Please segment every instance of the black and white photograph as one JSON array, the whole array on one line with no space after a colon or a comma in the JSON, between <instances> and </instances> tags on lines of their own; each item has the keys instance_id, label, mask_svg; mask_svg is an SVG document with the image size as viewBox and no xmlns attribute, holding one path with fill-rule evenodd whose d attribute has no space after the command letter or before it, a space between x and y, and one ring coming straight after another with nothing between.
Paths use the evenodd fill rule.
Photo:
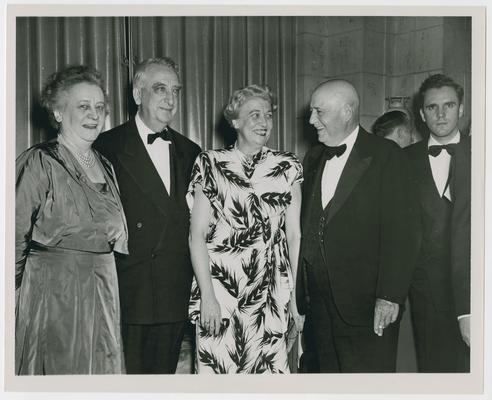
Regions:
<instances>
[{"instance_id":1,"label":"black and white photograph","mask_svg":"<svg viewBox=\"0 0 492 400\"><path fill-rule=\"evenodd\" d=\"M7 6L6 109L5 313L4 386L11 392L36 391L98 391L322 393L479 394L484 392L485 170L485 7L352 7L158 6L13 5Z\"/></svg>"}]
</instances>

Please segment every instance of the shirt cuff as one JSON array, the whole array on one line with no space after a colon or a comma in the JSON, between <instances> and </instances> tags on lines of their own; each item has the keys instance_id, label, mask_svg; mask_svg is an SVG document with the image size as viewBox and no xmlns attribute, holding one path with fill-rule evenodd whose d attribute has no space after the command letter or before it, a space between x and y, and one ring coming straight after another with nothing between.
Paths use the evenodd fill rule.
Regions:
<instances>
[{"instance_id":1,"label":"shirt cuff","mask_svg":"<svg viewBox=\"0 0 492 400\"><path fill-rule=\"evenodd\" d=\"M458 321L463 318L469 317L472 315L470 314L463 314L465 315L461 315L457 317L457 319Z\"/></svg>"}]
</instances>

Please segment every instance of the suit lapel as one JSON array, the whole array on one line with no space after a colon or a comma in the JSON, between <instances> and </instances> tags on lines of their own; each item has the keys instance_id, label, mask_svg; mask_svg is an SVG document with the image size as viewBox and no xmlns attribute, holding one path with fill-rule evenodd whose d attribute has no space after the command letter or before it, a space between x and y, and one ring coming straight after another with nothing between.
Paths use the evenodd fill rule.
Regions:
<instances>
[{"instance_id":1,"label":"suit lapel","mask_svg":"<svg viewBox=\"0 0 492 400\"><path fill-rule=\"evenodd\" d=\"M451 196L452 200L456 198L455 190L459 187L461 191L467 190L468 196L471 189L471 137L467 136L461 135L459 143L453 145L455 152L449 168L452 168L450 186Z\"/></svg>"},{"instance_id":2,"label":"suit lapel","mask_svg":"<svg viewBox=\"0 0 492 400\"><path fill-rule=\"evenodd\" d=\"M170 149L170 156L172 153L173 161L171 166L172 182L171 189L173 193L177 195L177 198L182 198L186 193L187 189L186 184L190 177L186 175L188 172L191 161L189 156L183 147L182 140L179 133L168 127L172 142L173 150ZM191 171L189 171L190 175Z\"/></svg>"},{"instance_id":3,"label":"suit lapel","mask_svg":"<svg viewBox=\"0 0 492 400\"><path fill-rule=\"evenodd\" d=\"M162 214L166 215L167 206L169 205L170 199L164 184L161 179L149 156L147 151L139 136L137 128L133 118L129 123L129 127L125 132L125 136L122 153L118 153L118 158L121 165L133 179L135 183L140 189L152 202Z\"/></svg>"},{"instance_id":4,"label":"suit lapel","mask_svg":"<svg viewBox=\"0 0 492 400\"><path fill-rule=\"evenodd\" d=\"M365 142L365 135L369 135L359 128L358 136L343 170L334 195L331 201L326 222L328 224L336 213L338 212L349 196L360 179L371 163L372 156L365 154L366 147Z\"/></svg>"},{"instance_id":5,"label":"suit lapel","mask_svg":"<svg viewBox=\"0 0 492 400\"><path fill-rule=\"evenodd\" d=\"M313 204L316 197L315 188L316 190L316 181L320 172L324 169L324 165L320 165L320 159L323 153L324 145L317 145L318 146L313 152L308 163L305 163L303 190L303 210L302 214L303 226L303 231L316 228L307 225L306 221L310 221L310 216L311 212L317 205Z\"/></svg>"}]
</instances>

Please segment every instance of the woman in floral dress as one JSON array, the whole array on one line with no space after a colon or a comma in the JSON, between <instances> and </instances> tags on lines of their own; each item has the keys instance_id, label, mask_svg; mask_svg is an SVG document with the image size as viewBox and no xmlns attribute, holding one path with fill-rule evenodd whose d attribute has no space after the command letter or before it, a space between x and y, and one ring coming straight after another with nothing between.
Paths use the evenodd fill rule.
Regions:
<instances>
[{"instance_id":1,"label":"woman in floral dress","mask_svg":"<svg viewBox=\"0 0 492 400\"><path fill-rule=\"evenodd\" d=\"M230 148L200 153L195 163L187 198L191 211L190 248L195 277L190 304L190 318L196 323L197 363L199 373L288 373L286 334L289 318L293 318L298 329L302 329L303 319L297 312L294 287L296 276L300 237L300 218L302 167L298 159L291 153L272 150L266 147L272 128L272 113L276 108L269 88L252 85L234 92L224 112L225 117L237 132L237 142Z\"/></svg>"}]
</instances>

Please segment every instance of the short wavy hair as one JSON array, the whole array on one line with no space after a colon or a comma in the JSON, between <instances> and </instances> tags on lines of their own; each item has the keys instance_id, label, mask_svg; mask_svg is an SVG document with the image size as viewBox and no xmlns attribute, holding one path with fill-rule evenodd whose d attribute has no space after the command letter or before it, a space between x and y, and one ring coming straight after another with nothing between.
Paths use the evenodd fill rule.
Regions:
<instances>
[{"instance_id":1,"label":"short wavy hair","mask_svg":"<svg viewBox=\"0 0 492 400\"><path fill-rule=\"evenodd\" d=\"M144 80L146 71L149 66L154 65L160 65L168 68L174 71L180 82L179 68L175 61L169 57L157 57L153 58L149 58L139 63L136 67L133 78L133 88L137 88L140 89L143 85Z\"/></svg>"},{"instance_id":2,"label":"short wavy hair","mask_svg":"<svg viewBox=\"0 0 492 400\"><path fill-rule=\"evenodd\" d=\"M421 85L418 93L419 107L422 108L424 103L424 97L426 92L431 89L438 89L444 87L450 87L455 90L460 104L463 102L464 92L463 87L456 82L451 78L443 74L434 74L425 79Z\"/></svg>"},{"instance_id":3,"label":"short wavy hair","mask_svg":"<svg viewBox=\"0 0 492 400\"><path fill-rule=\"evenodd\" d=\"M400 110L391 110L378 117L374 123L372 127L372 132L378 136L382 137L386 137L392 133L396 128L401 126L404 127L410 131L413 129L412 122L409 114L404 111Z\"/></svg>"},{"instance_id":4,"label":"short wavy hair","mask_svg":"<svg viewBox=\"0 0 492 400\"><path fill-rule=\"evenodd\" d=\"M260 98L270 103L272 111L276 111L277 107L276 99L268 85L262 86L253 84L237 90L236 89L230 98L228 103L225 108L223 113L225 118L231 126L233 126L232 121L238 118L240 107L247 101L252 98Z\"/></svg>"},{"instance_id":5,"label":"short wavy hair","mask_svg":"<svg viewBox=\"0 0 492 400\"><path fill-rule=\"evenodd\" d=\"M53 114L55 110L59 109L61 105L60 102L62 99L62 94L67 92L72 87L80 83L87 83L92 84L100 88L103 93L105 102L107 107L109 102L103 78L99 71L91 67L83 65L74 65L66 67L62 70L55 72L48 77L41 94L41 103L49 112L51 124L56 128L59 128L59 124L55 119Z\"/></svg>"}]
</instances>

